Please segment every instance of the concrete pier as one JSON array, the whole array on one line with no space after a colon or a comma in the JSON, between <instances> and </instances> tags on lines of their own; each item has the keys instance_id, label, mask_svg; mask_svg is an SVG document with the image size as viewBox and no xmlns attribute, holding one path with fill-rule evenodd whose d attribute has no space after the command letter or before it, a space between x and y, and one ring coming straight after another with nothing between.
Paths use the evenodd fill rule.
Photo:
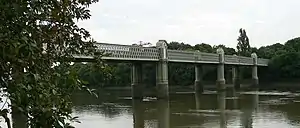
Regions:
<instances>
[{"instance_id":1,"label":"concrete pier","mask_svg":"<svg viewBox=\"0 0 300 128\"><path fill-rule=\"evenodd\" d=\"M217 88L220 90L224 90L226 88L225 85L224 70L224 65L225 61L224 56L224 52L222 48L218 48L217 51L218 56L219 54L219 63L217 69Z\"/></svg>"},{"instance_id":2,"label":"concrete pier","mask_svg":"<svg viewBox=\"0 0 300 128\"><path fill-rule=\"evenodd\" d=\"M239 70L237 66L233 66L232 69L232 78L233 84L235 89L240 89L240 81L239 74Z\"/></svg>"},{"instance_id":3,"label":"concrete pier","mask_svg":"<svg viewBox=\"0 0 300 128\"><path fill-rule=\"evenodd\" d=\"M142 99L143 97L143 89L144 89L142 81L143 78L141 77L143 76L142 73L142 64L140 63L133 63L132 66L131 74L131 78L132 84L131 83L132 93L132 98L135 99Z\"/></svg>"},{"instance_id":4,"label":"concrete pier","mask_svg":"<svg viewBox=\"0 0 300 128\"><path fill-rule=\"evenodd\" d=\"M252 73L252 85L255 87L257 87L259 83L257 72L257 57L256 53L252 53L251 56L253 60Z\"/></svg>"},{"instance_id":5,"label":"concrete pier","mask_svg":"<svg viewBox=\"0 0 300 128\"><path fill-rule=\"evenodd\" d=\"M195 105L196 110L200 110L201 108L201 97L202 93L196 92L195 95L195 99L196 107Z\"/></svg>"},{"instance_id":6,"label":"concrete pier","mask_svg":"<svg viewBox=\"0 0 300 128\"><path fill-rule=\"evenodd\" d=\"M198 93L202 93L203 91L203 81L202 76L203 78L203 69L202 65L196 64L195 67L195 82L194 84L195 88L195 92Z\"/></svg>"},{"instance_id":7,"label":"concrete pier","mask_svg":"<svg viewBox=\"0 0 300 128\"><path fill-rule=\"evenodd\" d=\"M157 90L157 98L168 98L169 96L168 78L168 63L167 50L167 46L166 41L160 39L156 45L157 49L158 47L159 53L159 62L157 62L156 71L156 80L157 86L156 84Z\"/></svg>"}]
</instances>

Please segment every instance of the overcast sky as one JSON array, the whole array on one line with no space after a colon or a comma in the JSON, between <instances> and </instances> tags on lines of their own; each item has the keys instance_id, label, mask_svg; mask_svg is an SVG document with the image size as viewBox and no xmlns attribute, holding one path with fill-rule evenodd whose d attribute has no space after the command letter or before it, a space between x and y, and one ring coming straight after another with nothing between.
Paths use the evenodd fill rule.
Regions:
<instances>
[{"instance_id":1,"label":"overcast sky","mask_svg":"<svg viewBox=\"0 0 300 128\"><path fill-rule=\"evenodd\" d=\"M201 43L207 43L211 45L223 44L232 47L236 46L239 28L245 28L250 40L250 45L258 47L263 45L267 45L279 42L283 43L292 38L300 36L300 0L102 0L90 7L92 16L89 20L78 23L80 27L85 27L96 41L101 42L123 44L131 44L140 41L150 42L154 44L160 39L164 39L168 41L175 41L184 42L193 45Z\"/></svg>"}]
</instances>

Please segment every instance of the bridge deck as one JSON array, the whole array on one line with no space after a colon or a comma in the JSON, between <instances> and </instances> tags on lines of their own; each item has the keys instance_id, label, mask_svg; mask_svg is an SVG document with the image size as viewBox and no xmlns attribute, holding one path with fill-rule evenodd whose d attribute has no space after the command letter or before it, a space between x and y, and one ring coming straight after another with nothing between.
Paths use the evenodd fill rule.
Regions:
<instances>
[{"instance_id":1,"label":"bridge deck","mask_svg":"<svg viewBox=\"0 0 300 128\"><path fill-rule=\"evenodd\" d=\"M103 52L108 55L101 58L105 60L120 61L159 61L159 49L155 48L145 47L127 45L109 44L99 43L94 44L96 45L98 50ZM189 63L193 63L214 64L218 64L219 62L219 55L217 54L211 53L207 53L195 51L168 50L167 51L168 58L168 62ZM225 55L225 64L230 65L253 65L253 58L249 57L237 56L229 55ZM258 58L257 63L258 66L268 66L268 59L266 59ZM78 55L74 55L75 58L81 60L92 60L95 59L91 56Z\"/></svg>"}]
</instances>

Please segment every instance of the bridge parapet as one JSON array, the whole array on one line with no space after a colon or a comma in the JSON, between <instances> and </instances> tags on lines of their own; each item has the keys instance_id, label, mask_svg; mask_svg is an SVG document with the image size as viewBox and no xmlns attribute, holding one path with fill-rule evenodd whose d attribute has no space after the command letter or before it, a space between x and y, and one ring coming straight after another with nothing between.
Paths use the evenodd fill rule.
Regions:
<instances>
[{"instance_id":1,"label":"bridge parapet","mask_svg":"<svg viewBox=\"0 0 300 128\"><path fill-rule=\"evenodd\" d=\"M94 45L98 48L99 51L106 53L104 54L108 54L108 56L103 57L103 59L120 60L137 60L154 61L158 61L159 57L159 53L157 48L153 48L137 46L124 45L110 44L98 43Z\"/></svg>"},{"instance_id":2,"label":"bridge parapet","mask_svg":"<svg viewBox=\"0 0 300 128\"><path fill-rule=\"evenodd\" d=\"M257 61L258 65L261 66L268 66L269 60L268 59L258 58Z\"/></svg>"},{"instance_id":3,"label":"bridge parapet","mask_svg":"<svg viewBox=\"0 0 300 128\"><path fill-rule=\"evenodd\" d=\"M99 51L103 52L108 55L101 58L105 60L134 61L159 61L161 58L160 53L161 55L159 48L160 50L161 45L159 43L157 47L146 47L130 45L109 44L103 43L96 43L95 45ZM219 55L215 53L207 53L196 51L192 51L174 50L166 49L166 60L169 62L192 63L197 63L218 64L219 62ZM238 56L230 55L225 55L224 58L224 64L229 65L244 65L248 66L253 65L253 58L249 57ZM258 58L257 61L257 66L268 66L268 61L270 60L266 59ZM77 58L84 58L93 59L93 57L87 56L77 56L73 55Z\"/></svg>"},{"instance_id":4,"label":"bridge parapet","mask_svg":"<svg viewBox=\"0 0 300 128\"><path fill-rule=\"evenodd\" d=\"M191 51L173 50L168 50L168 61L171 62L177 62L196 63L201 63L218 64L219 62L219 58L218 54L212 53L207 53L196 51ZM225 61L224 63L228 65L253 65L253 60L251 57L247 57L230 55L225 55ZM268 59L266 59L258 58L257 66L267 66L268 64Z\"/></svg>"}]
</instances>

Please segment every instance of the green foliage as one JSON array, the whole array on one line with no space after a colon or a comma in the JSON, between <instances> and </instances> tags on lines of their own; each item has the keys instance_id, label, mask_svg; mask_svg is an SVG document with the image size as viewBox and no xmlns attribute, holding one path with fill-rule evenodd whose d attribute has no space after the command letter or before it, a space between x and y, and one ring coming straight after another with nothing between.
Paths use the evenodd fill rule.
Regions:
<instances>
[{"instance_id":1,"label":"green foliage","mask_svg":"<svg viewBox=\"0 0 300 128\"><path fill-rule=\"evenodd\" d=\"M75 23L76 20L84 20L90 18L90 11L86 8L91 4L99 0L81 0L77 1L63 0L29 0L15 1L5 0L0 2L1 9L0 40L0 84L2 88L5 88L4 92L8 92L8 96L12 102L11 107L16 108L27 118L28 126L32 128L70 127L68 121L75 119L70 115L72 105L70 97L74 91L82 89L84 84L79 78L78 73L71 63L74 59L71 54L91 54L95 52L89 33L85 29L78 27Z\"/></svg>"},{"instance_id":2,"label":"green foliage","mask_svg":"<svg viewBox=\"0 0 300 128\"><path fill-rule=\"evenodd\" d=\"M251 50L250 49L251 53L258 53L258 49L255 47L252 47L250 48Z\"/></svg>"},{"instance_id":3,"label":"green foliage","mask_svg":"<svg viewBox=\"0 0 300 128\"><path fill-rule=\"evenodd\" d=\"M199 44L196 44L194 47L195 50L199 50L201 52L211 53L215 52L212 47L211 45L203 43Z\"/></svg>"},{"instance_id":4,"label":"green foliage","mask_svg":"<svg viewBox=\"0 0 300 128\"><path fill-rule=\"evenodd\" d=\"M113 76L108 85L120 85L124 86L132 84L131 83L131 65L129 64L119 63L121 64L116 64L112 65L113 67L113 73L112 71Z\"/></svg>"},{"instance_id":5,"label":"green foliage","mask_svg":"<svg viewBox=\"0 0 300 128\"><path fill-rule=\"evenodd\" d=\"M154 64L143 64L143 81L148 84L146 84L147 86L156 85L156 65ZM130 83L131 81L129 77L127 77L124 76L120 78L127 78L128 82ZM120 73L121 75L121 72Z\"/></svg>"},{"instance_id":6,"label":"green foliage","mask_svg":"<svg viewBox=\"0 0 300 128\"><path fill-rule=\"evenodd\" d=\"M237 54L235 50L235 49L227 47L224 45L216 45L218 46L213 46L213 51L216 52L218 48L222 48L223 49L225 54L228 55L232 55Z\"/></svg>"},{"instance_id":7,"label":"green foliage","mask_svg":"<svg viewBox=\"0 0 300 128\"><path fill-rule=\"evenodd\" d=\"M98 68L94 68L94 63L92 62L88 62L90 63L76 63L73 65L75 69L77 69L80 79L84 80L91 87L109 87L118 85L119 86L127 86L131 84L130 74L131 72L131 68L130 64L124 63L107 63L106 66ZM149 69L145 69L143 70L147 70Z\"/></svg>"},{"instance_id":8,"label":"green foliage","mask_svg":"<svg viewBox=\"0 0 300 128\"><path fill-rule=\"evenodd\" d=\"M292 53L287 53L277 56L273 57L271 60L270 65L269 65L271 70L274 75L275 78L299 78L300 76L300 53L298 52L290 52Z\"/></svg>"},{"instance_id":9,"label":"green foliage","mask_svg":"<svg viewBox=\"0 0 300 128\"><path fill-rule=\"evenodd\" d=\"M251 52L250 49L251 51L250 46L249 39L244 28L243 30L242 27L239 31L240 35L237 40L238 42L237 46L238 54L238 55L243 56L250 56Z\"/></svg>"},{"instance_id":10,"label":"green foliage","mask_svg":"<svg viewBox=\"0 0 300 128\"><path fill-rule=\"evenodd\" d=\"M87 83L92 85L103 86L109 83L107 82L113 77L112 74L113 70L111 66L105 66L107 65L100 67L95 67L95 64L93 63L75 63L73 66L77 71L79 75L80 79L81 79L87 82ZM100 78L102 79L99 79Z\"/></svg>"},{"instance_id":11,"label":"green foliage","mask_svg":"<svg viewBox=\"0 0 300 128\"><path fill-rule=\"evenodd\" d=\"M260 57L270 59L274 56L277 56L282 54L286 52L285 48L284 50L284 45L283 45L279 43L275 43L277 44L272 44L274 45L260 47L257 51L257 55Z\"/></svg>"},{"instance_id":12,"label":"green foliage","mask_svg":"<svg viewBox=\"0 0 300 128\"><path fill-rule=\"evenodd\" d=\"M174 85L178 86L179 85L183 86L192 85L194 82L194 65L189 64L191 65L176 63L170 63L169 66L169 83L170 85Z\"/></svg>"},{"instance_id":13,"label":"green foliage","mask_svg":"<svg viewBox=\"0 0 300 128\"><path fill-rule=\"evenodd\" d=\"M168 45L167 43L168 49L175 50L183 50L192 49L192 46L188 44L184 44L182 41L182 43L174 42L170 42Z\"/></svg>"},{"instance_id":14,"label":"green foliage","mask_svg":"<svg viewBox=\"0 0 300 128\"><path fill-rule=\"evenodd\" d=\"M296 79L299 77L300 73L300 60L299 62L300 53L299 55L300 49L300 38L293 38L295 39L288 40L284 45L277 43L269 46L265 46L258 49L257 55L260 57L272 59L271 60L269 64L269 70L263 74L261 75L267 74L269 80L276 81L283 79Z\"/></svg>"},{"instance_id":15,"label":"green foliage","mask_svg":"<svg viewBox=\"0 0 300 128\"><path fill-rule=\"evenodd\" d=\"M284 50L286 50L286 52L291 52L289 53L294 52L300 52L300 37L296 38L295 38L287 41L284 46Z\"/></svg>"}]
</instances>

